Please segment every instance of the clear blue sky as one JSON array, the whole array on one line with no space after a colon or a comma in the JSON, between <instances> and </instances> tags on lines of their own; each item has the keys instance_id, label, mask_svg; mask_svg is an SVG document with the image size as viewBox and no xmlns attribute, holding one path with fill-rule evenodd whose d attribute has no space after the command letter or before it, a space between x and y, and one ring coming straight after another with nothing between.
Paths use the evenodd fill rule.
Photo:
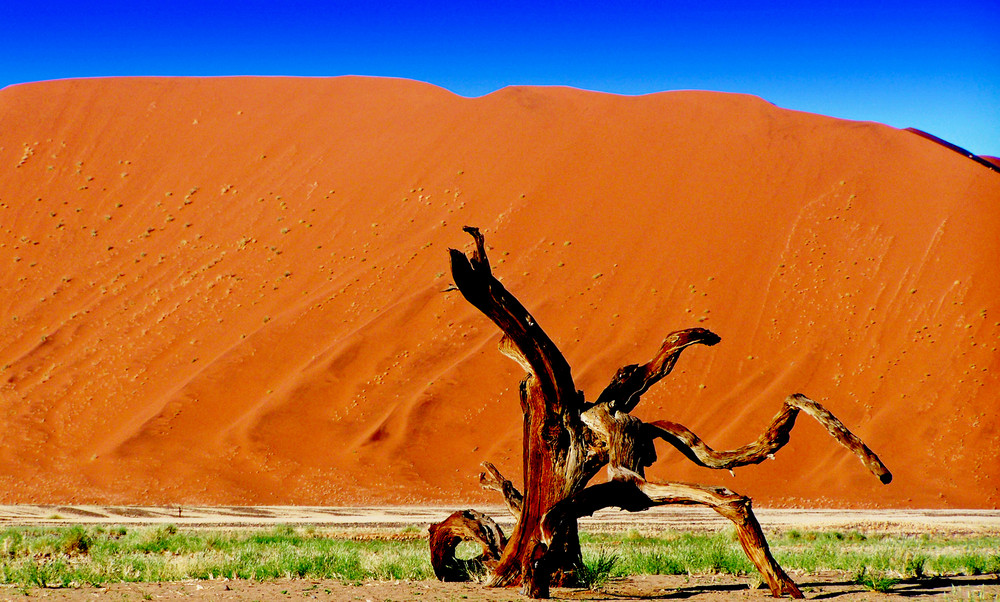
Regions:
<instances>
[{"instance_id":1,"label":"clear blue sky","mask_svg":"<svg viewBox=\"0 0 1000 602\"><path fill-rule=\"evenodd\" d=\"M920 128L979 154L1000 155L1000 0L766 2L605 0L601 2L458 2L261 0L219 1L0 0L0 87L21 82L74 77L133 75L281 75L332 76L348 74L402 77L431 82L465 96L479 96L511 84L553 84L626 94L638 94L677 89L703 89L754 94L783 107L846 118Z\"/></svg>"}]
</instances>

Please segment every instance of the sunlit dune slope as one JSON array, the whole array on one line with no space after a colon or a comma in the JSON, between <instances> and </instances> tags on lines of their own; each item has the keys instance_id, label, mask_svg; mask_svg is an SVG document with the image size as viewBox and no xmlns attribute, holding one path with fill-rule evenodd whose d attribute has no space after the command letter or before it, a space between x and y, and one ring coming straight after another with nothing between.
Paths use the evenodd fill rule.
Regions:
<instances>
[{"instance_id":1,"label":"sunlit dune slope","mask_svg":"<svg viewBox=\"0 0 1000 602\"><path fill-rule=\"evenodd\" d=\"M0 93L0 502L210 504L498 503L478 486L479 463L489 459L519 482L521 425L516 391L522 370L497 352L498 330L450 288L447 247L470 248L465 223L483 228L496 272L566 354L579 387L593 400L621 364L646 362L671 330L701 325L721 335L721 345L687 349L673 374L647 393L636 415L684 423L718 450L754 440L789 393L802 392L826 405L880 454L897 478L884 487L806 416L775 460L729 473L699 469L665 446L650 478L716 483L753 496L757 505L995 507L1000 503L1000 354L1000 174L929 140L888 127L783 110L754 97L698 91L626 97L559 88L507 88L481 98L463 98L427 84L388 79L143 79L50 82L9 87Z\"/></svg>"}]
</instances>

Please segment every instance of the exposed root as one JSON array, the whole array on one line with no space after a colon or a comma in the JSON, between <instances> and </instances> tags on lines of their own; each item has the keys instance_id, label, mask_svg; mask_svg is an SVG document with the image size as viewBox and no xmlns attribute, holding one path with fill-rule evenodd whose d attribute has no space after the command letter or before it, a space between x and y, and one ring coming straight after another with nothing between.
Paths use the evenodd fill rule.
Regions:
<instances>
[{"instance_id":1,"label":"exposed root","mask_svg":"<svg viewBox=\"0 0 1000 602\"><path fill-rule=\"evenodd\" d=\"M484 575L495 566L507 541L499 526L489 517L472 509L454 513L440 523L429 525L431 561L437 579L443 581L468 581L477 575ZM455 551L460 541L470 541L479 543L482 547L482 555L468 560L456 558Z\"/></svg>"}]
</instances>

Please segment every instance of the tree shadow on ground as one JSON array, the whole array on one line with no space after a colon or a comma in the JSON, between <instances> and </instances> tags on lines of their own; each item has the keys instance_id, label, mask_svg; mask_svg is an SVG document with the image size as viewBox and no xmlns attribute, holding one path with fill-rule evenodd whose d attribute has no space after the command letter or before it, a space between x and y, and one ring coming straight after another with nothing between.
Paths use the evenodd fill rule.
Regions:
<instances>
[{"instance_id":1,"label":"tree shadow on ground","mask_svg":"<svg viewBox=\"0 0 1000 602\"><path fill-rule=\"evenodd\" d=\"M891 586L886 593L907 597L918 597L937 596L951 593L958 588L993 587L1000 587L1000 576L994 575L984 575L980 576L941 576L903 579ZM843 590L824 592L808 597L814 599L832 599L849 594L870 591L863 586L850 581L832 582L801 583L803 590L807 588L820 588L843 587Z\"/></svg>"},{"instance_id":2,"label":"tree shadow on ground","mask_svg":"<svg viewBox=\"0 0 1000 602\"><path fill-rule=\"evenodd\" d=\"M555 595L557 599L597 601L648 600L724 599L738 592L746 592L752 586L747 582L721 583L693 583L689 585L672 585L631 582L627 579L609 581L606 588L598 590L577 590L567 595ZM931 597L944 596L963 590L975 590L979 588L989 588L988 599L1000 593L1000 575L980 575L976 576L942 576L902 579L885 592L890 595L904 597ZM851 580L840 576L836 578L804 580L799 584L807 599L822 600L833 600L844 597L857 599L861 596L878 594ZM762 598L771 599L766 595L766 587L761 586Z\"/></svg>"}]
</instances>

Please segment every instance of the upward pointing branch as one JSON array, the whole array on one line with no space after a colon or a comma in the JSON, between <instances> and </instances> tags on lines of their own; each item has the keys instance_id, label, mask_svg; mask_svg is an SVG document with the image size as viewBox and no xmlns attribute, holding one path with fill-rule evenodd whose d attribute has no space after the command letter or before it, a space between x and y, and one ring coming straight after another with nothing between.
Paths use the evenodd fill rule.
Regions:
<instances>
[{"instance_id":1,"label":"upward pointing branch","mask_svg":"<svg viewBox=\"0 0 1000 602\"><path fill-rule=\"evenodd\" d=\"M524 307L492 274L486 251L484 238L478 228L466 226L462 229L469 233L477 243L470 257L455 249L450 249L452 275L456 285L465 298L498 326L504 335L501 340L501 351L524 367L533 375L542 391L544 398L552 403L551 411L558 414L572 401L579 403L569 364L556 346Z\"/></svg>"},{"instance_id":2,"label":"upward pointing branch","mask_svg":"<svg viewBox=\"0 0 1000 602\"><path fill-rule=\"evenodd\" d=\"M596 404L608 403L609 410L630 413L639 402L642 395L654 384L671 372L682 350L694 344L714 345L721 340L719 336L706 329L693 328L672 332L667 336L656 356L650 361L642 366L630 365L620 368L611 382L598 397Z\"/></svg>"}]
</instances>

